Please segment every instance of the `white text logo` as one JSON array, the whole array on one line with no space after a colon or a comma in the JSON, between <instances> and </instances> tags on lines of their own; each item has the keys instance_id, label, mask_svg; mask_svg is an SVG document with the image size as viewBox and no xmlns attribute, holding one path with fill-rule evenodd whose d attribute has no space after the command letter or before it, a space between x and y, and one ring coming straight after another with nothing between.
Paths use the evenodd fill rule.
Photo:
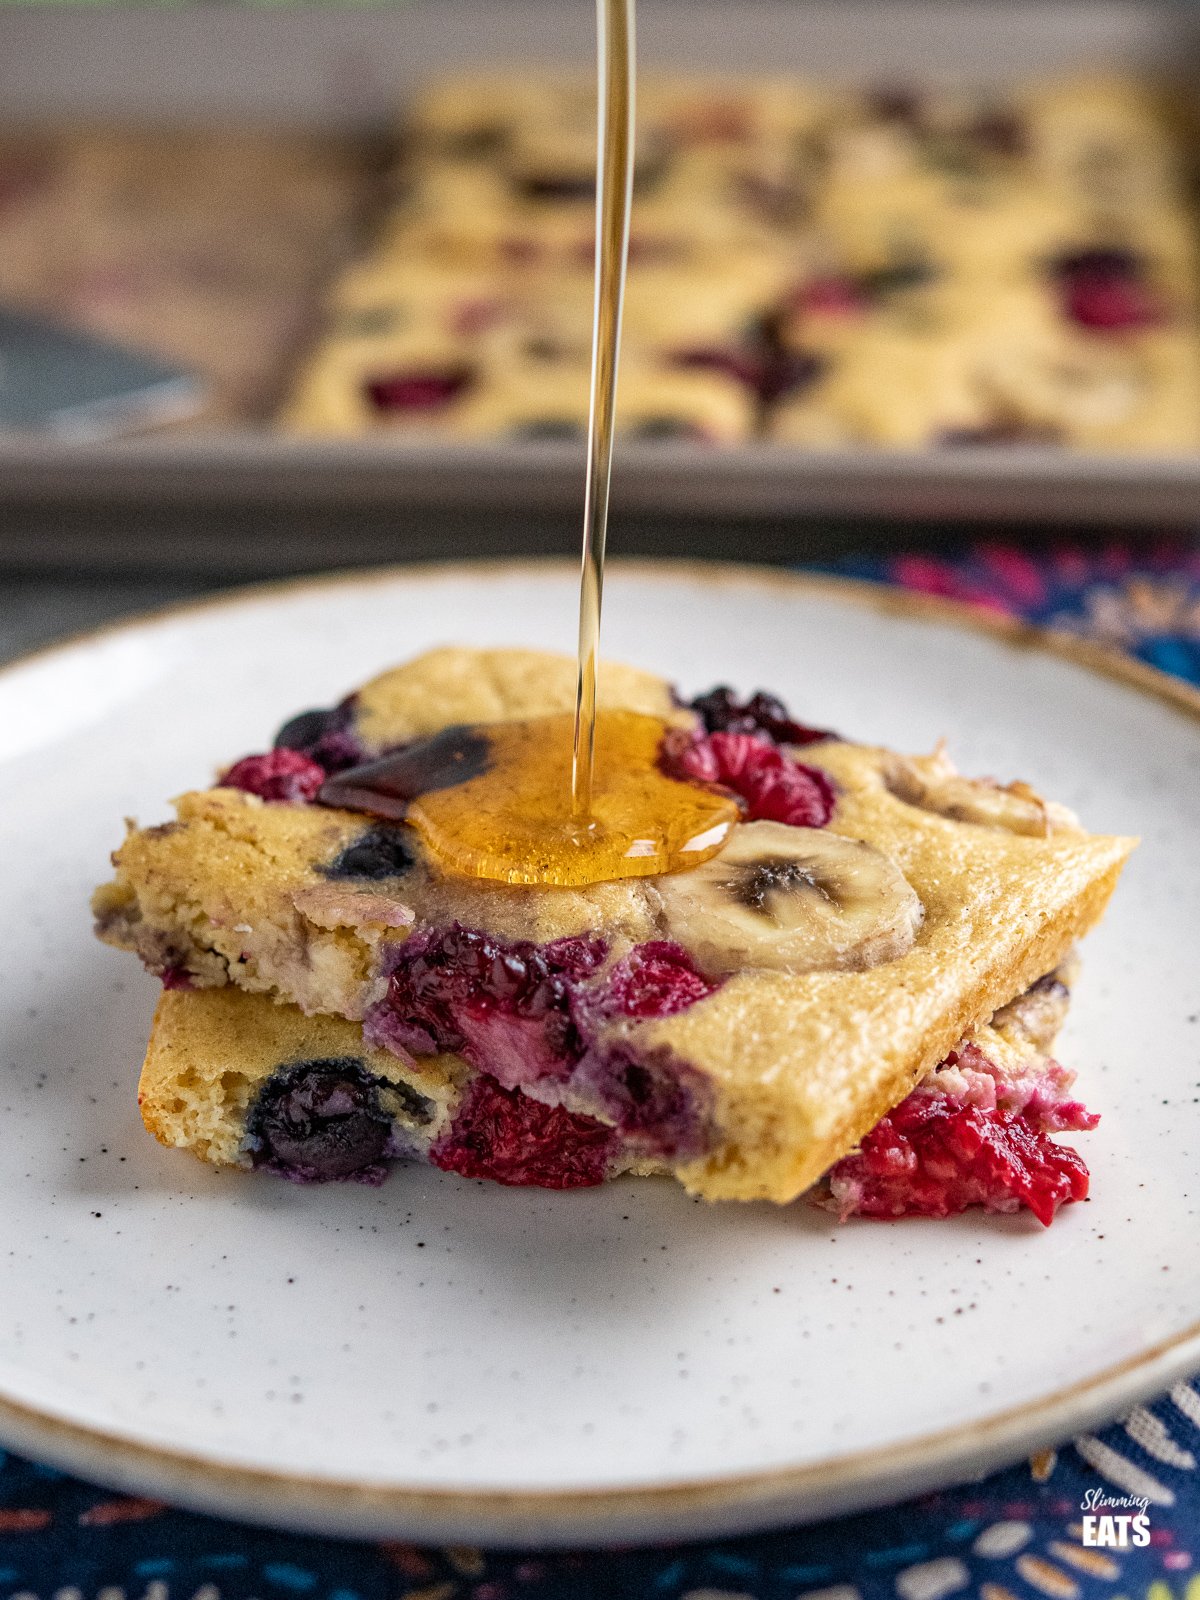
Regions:
<instances>
[{"instance_id":1,"label":"white text logo","mask_svg":"<svg viewBox=\"0 0 1200 1600\"><path fill-rule=\"evenodd\" d=\"M1086 1491L1082 1501L1082 1542L1085 1547L1128 1548L1148 1546L1150 1542L1148 1499L1134 1496L1110 1496L1099 1488Z\"/></svg>"}]
</instances>

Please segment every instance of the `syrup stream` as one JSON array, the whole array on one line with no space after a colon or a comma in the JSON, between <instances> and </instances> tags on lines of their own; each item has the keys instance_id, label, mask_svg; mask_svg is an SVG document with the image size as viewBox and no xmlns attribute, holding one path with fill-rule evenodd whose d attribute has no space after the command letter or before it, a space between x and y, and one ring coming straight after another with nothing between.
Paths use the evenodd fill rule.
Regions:
<instances>
[{"instance_id":1,"label":"syrup stream","mask_svg":"<svg viewBox=\"0 0 1200 1600\"><path fill-rule=\"evenodd\" d=\"M598 130L595 285L591 381L580 598L577 689L572 766L572 812L577 822L589 818L592 801L600 624L613 443L613 425L629 235L634 153L635 0L597 0Z\"/></svg>"}]
</instances>

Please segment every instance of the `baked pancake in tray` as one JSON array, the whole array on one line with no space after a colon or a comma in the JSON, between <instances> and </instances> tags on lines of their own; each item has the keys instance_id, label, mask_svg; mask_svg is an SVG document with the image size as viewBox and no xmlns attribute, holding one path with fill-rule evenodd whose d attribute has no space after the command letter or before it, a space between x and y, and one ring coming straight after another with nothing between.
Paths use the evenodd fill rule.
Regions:
<instances>
[{"instance_id":1,"label":"baked pancake in tray","mask_svg":"<svg viewBox=\"0 0 1200 1600\"><path fill-rule=\"evenodd\" d=\"M1000 85L849 85L781 77L665 76L642 74L619 427L630 435L676 436L729 445L762 436L794 448L930 449L1026 443L1089 452L1156 454L1194 450L1200 442L1199 280L1187 148L1170 95L1152 80L1117 72L1073 73ZM456 76L431 84L407 115L394 199L365 255L333 286L321 335L297 373L280 421L302 435L426 434L453 440L551 435L585 427L593 238L594 89L571 73L519 71Z\"/></svg>"},{"instance_id":2,"label":"baked pancake in tray","mask_svg":"<svg viewBox=\"0 0 1200 1600\"><path fill-rule=\"evenodd\" d=\"M173 823L131 830L94 902L101 938L135 952L168 983L143 1077L143 1112L155 1133L217 1162L269 1166L304 1177L376 1176L391 1156L421 1156L465 1174L566 1187L626 1171L668 1171L703 1198L790 1200L812 1187L837 1209L879 1215L1027 1205L1048 1222L1059 1202L1086 1194L1086 1168L1050 1135L1092 1122L1069 1093L1071 1077L1047 1056L1065 998L1062 963L1102 913L1134 840L1087 834L1072 815L1027 787L963 778L942 751L917 759L846 741L795 721L773 697L715 691L683 706L661 678L610 664L601 678L606 709L657 722L660 770L675 783L735 800L737 820L716 854L679 871L571 886L483 881L446 870L413 816L372 807L367 779L387 752L417 753L465 730L485 765L506 724L566 711L573 699L574 661L533 651L441 649L384 674L333 709L304 713L282 728L273 751L237 762L214 788L181 796Z\"/></svg>"}]
</instances>

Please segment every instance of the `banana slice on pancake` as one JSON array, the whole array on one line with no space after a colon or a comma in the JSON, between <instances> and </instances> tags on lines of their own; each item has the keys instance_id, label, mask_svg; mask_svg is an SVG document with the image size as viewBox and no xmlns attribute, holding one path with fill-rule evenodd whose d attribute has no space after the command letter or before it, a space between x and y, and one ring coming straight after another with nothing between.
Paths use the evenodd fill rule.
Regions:
<instances>
[{"instance_id":1,"label":"banana slice on pancake","mask_svg":"<svg viewBox=\"0 0 1200 1600\"><path fill-rule=\"evenodd\" d=\"M738 826L720 855L692 870L662 878L659 884L669 936L680 941L709 972L724 973L755 967L799 972L870 967L902 956L912 945L924 916L921 901L896 864L874 846L824 830L760 821Z\"/></svg>"},{"instance_id":2,"label":"banana slice on pancake","mask_svg":"<svg viewBox=\"0 0 1200 1600\"><path fill-rule=\"evenodd\" d=\"M961 775L940 745L931 755L920 757L890 756L884 770L884 781L891 792L904 802L955 821L1003 829L1009 832L1034 837L1079 830L1078 818L1067 807L1044 799L1030 786L1020 781L1005 785L986 779L974 779Z\"/></svg>"}]
</instances>

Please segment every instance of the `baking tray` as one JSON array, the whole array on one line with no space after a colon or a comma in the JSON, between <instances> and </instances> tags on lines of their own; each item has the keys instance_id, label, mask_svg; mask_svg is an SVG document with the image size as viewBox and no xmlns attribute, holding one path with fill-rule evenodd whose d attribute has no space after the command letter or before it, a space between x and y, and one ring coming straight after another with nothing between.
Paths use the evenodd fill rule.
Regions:
<instances>
[{"instance_id":1,"label":"baking tray","mask_svg":"<svg viewBox=\"0 0 1200 1600\"><path fill-rule=\"evenodd\" d=\"M435 70L473 64L590 61L594 12L587 0L522 0L500 7L475 0L411 0L374 10L195 7L152 9L0 8L0 101L8 121L62 117L207 123L225 121L348 128L384 126L411 87ZM100 444L11 437L0 441L0 554L28 558L32 526L51 528L56 510L76 519L90 506L121 510L288 508L560 516L580 504L583 456L578 445L525 442L462 444L410 440L300 441L250 428L157 435ZM618 447L619 507L635 515L769 520L824 517L1185 526L1200 512L1200 456L1121 457L1026 447L968 448L907 454L861 450L809 454L765 442L716 450L686 443L628 443ZM640 54L646 64L806 73L863 79L988 80L1094 64L1173 70L1197 58L1197 18L1175 5L1065 3L985 5L966 0L891 5L785 0L640 0ZM77 522L72 548L79 560L88 556Z\"/></svg>"}]
</instances>

